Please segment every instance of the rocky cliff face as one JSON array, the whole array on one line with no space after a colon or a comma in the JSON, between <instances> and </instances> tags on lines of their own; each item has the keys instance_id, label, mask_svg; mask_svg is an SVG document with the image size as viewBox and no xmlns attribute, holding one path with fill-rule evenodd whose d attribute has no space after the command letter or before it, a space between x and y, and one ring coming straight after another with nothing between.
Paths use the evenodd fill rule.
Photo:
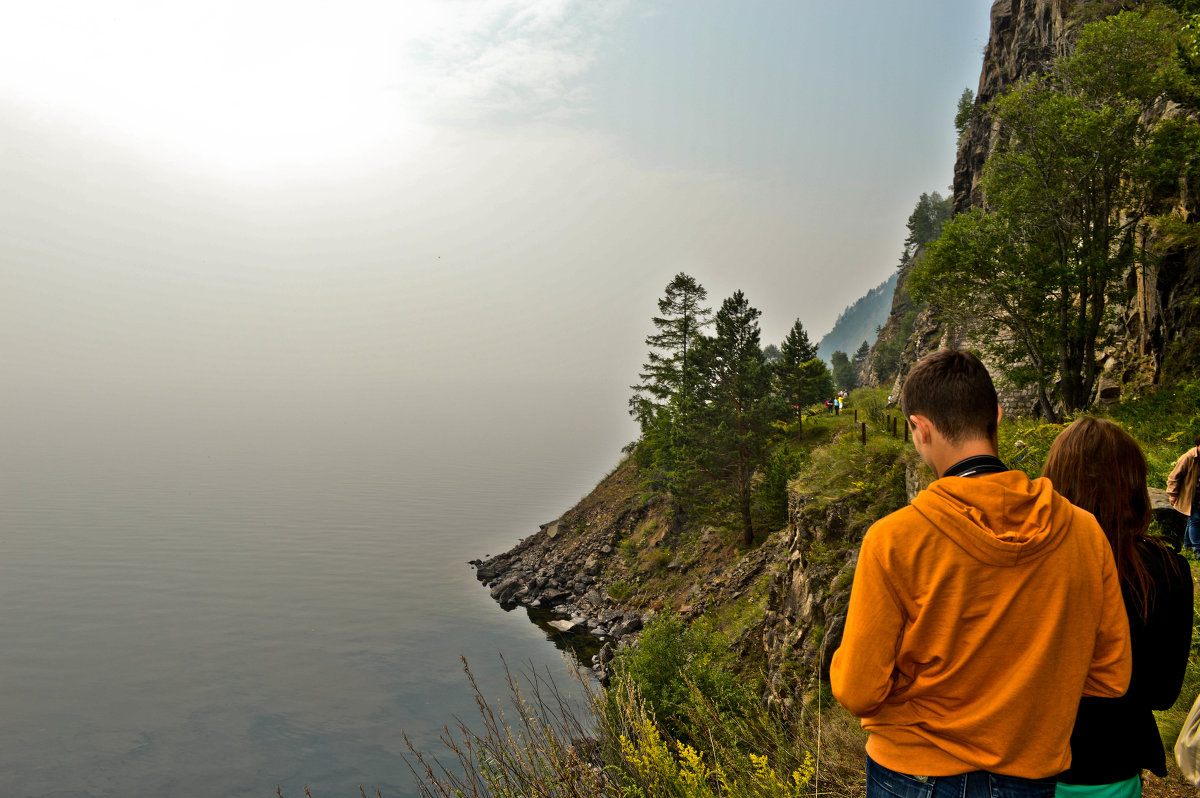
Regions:
<instances>
[{"instance_id":1,"label":"rocky cliff face","mask_svg":"<svg viewBox=\"0 0 1200 798\"><path fill-rule=\"evenodd\" d=\"M787 705L805 706L819 678L827 678L832 657L842 639L855 566L862 537L873 521L907 503L906 475L917 468L912 456L897 459L886 454L870 457L862 465L863 472L875 472L871 490L855 490L831 501L797 484L790 497L788 529L781 536L786 557L771 584L763 625L762 645L771 695L780 697Z\"/></svg>"},{"instance_id":2,"label":"rocky cliff face","mask_svg":"<svg viewBox=\"0 0 1200 798\"><path fill-rule=\"evenodd\" d=\"M1085 15L1072 15L1071 10L1087 3L1072 3L1067 0L997 0L992 6L990 35L986 47L972 116L960 140L952 187L955 214L983 202L979 184L984 164L997 143L999 131L984 114L985 106L1012 85L1047 68L1054 59L1066 52L1072 35ZM906 263L902 264L890 314L859 376L861 385L874 386L880 384L873 369L881 345L895 344L901 351L899 370L891 386L897 395L910 366L923 355L942 346L973 347L970 331L947 327L938 322L934 311L913 301L905 289L906 278L922 255L919 249ZM1001 398L1007 412L1032 412L1033 397L1024 392L1007 390Z\"/></svg>"},{"instance_id":3,"label":"rocky cliff face","mask_svg":"<svg viewBox=\"0 0 1200 798\"><path fill-rule=\"evenodd\" d=\"M788 558L771 588L763 639L772 686L781 695L794 700L802 697L814 674L826 674L832 654L840 643L852 574L867 514L853 515L853 495L825 505L798 490L792 494L791 522L785 535ZM1121 314L1123 329L1119 344L1106 353L1106 375L1100 386L1100 400L1117 398L1125 385L1169 381L1177 375L1195 375L1200 367L1200 249L1158 241L1161 259L1138 267L1128 278L1134 296ZM991 11L991 35L984 55L974 115L960 143L953 188L956 213L982 201L978 185L985 161L996 144L998 132L986 119L981 109L1011 85L1047 67L1052 60L1065 52L1074 33L1083 23L1119 9L1113 3L1054 0L996 0ZM932 309L915 304L905 290L906 277L921 256L920 251L901 269L890 316L880 331L879 343L894 340L907 326L912 331L903 339L899 371L892 388L897 393L913 363L940 346L972 347L971 331L939 324ZM911 457L905 465L903 501L910 500L930 476ZM1033 396L1001 386L1001 401L1007 412L1032 413ZM1182 187L1176 212L1183 218L1194 219L1200 187ZM873 385L872 365L878 342L860 376ZM1165 523L1176 520L1168 505L1155 507Z\"/></svg>"},{"instance_id":4,"label":"rocky cliff face","mask_svg":"<svg viewBox=\"0 0 1200 798\"><path fill-rule=\"evenodd\" d=\"M1118 309L1114 343L1102 353L1104 371L1094 399L1103 402L1118 399L1122 393L1168 382L1179 376L1195 374L1200 367L1200 251L1194 243L1173 241L1159 236L1146 242L1150 256L1126 277L1131 299ZM1054 59L1068 52L1073 37L1084 24L1120 10L1122 4L1103 0L1072 2L1068 0L997 0L991 10L991 28L976 95L975 110L960 142L953 183L955 213L983 203L980 181L984 165L997 143L999 130L983 111L986 105L1015 83L1046 69ZM894 387L897 391L913 362L931 349L941 346L973 346L971 329L953 329L937 323L935 314L925 307L918 318L910 338L901 343L903 353ZM883 327L881 341L897 335L901 319L914 309L902 287L912 263L903 267L891 315ZM1200 209L1200 188L1181 183L1180 193L1173 203L1173 212L1182 219L1194 221ZM1035 404L1032 394L1000 387L1006 412L1033 413ZM1165 102L1148 124L1182 112L1178 106Z\"/></svg>"},{"instance_id":5,"label":"rocky cliff face","mask_svg":"<svg viewBox=\"0 0 1200 798\"><path fill-rule=\"evenodd\" d=\"M954 211L960 212L981 202L978 185L983 166L996 143L998 131L985 117L982 108L1009 87L1032 75L1045 70L1052 60L1066 52L1071 34L1079 26L1067 17L1072 7L1085 4L1066 2L1062 0L997 0L992 6L990 33L975 99L975 111L960 143L953 179Z\"/></svg>"}]
</instances>

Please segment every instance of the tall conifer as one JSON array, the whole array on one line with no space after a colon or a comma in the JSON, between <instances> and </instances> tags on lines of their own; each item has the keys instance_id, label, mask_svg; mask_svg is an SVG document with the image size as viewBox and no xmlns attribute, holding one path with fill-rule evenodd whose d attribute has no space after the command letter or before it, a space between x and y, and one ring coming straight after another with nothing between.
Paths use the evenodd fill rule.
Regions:
<instances>
[{"instance_id":1,"label":"tall conifer","mask_svg":"<svg viewBox=\"0 0 1200 798\"><path fill-rule=\"evenodd\" d=\"M715 318L715 335L711 343L711 372L708 401L706 405L707 429L711 437L711 455L715 469L722 473L733 490L742 525L742 543L752 544L754 535L751 501L752 476L762 460L771 422L775 416L775 405L771 400L770 375L761 346L758 319L762 312L749 305L743 293L738 291L723 303Z\"/></svg>"},{"instance_id":2,"label":"tall conifer","mask_svg":"<svg viewBox=\"0 0 1200 798\"><path fill-rule=\"evenodd\" d=\"M797 319L780 347L781 357L774 365L776 382L783 399L792 406L794 416L797 422L797 438L801 437L803 413L805 407L832 393L832 379L824 362L816 358L817 346L811 343L801 321Z\"/></svg>"}]
</instances>

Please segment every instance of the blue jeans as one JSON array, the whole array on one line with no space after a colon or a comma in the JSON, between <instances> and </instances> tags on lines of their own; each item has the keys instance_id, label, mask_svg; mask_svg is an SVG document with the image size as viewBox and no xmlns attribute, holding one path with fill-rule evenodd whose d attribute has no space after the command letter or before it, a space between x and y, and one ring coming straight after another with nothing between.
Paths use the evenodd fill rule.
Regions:
<instances>
[{"instance_id":1,"label":"blue jeans","mask_svg":"<svg viewBox=\"0 0 1200 798\"><path fill-rule=\"evenodd\" d=\"M1195 551L1200 550L1200 494L1193 498L1191 514L1188 519L1184 540L1184 548Z\"/></svg>"},{"instance_id":2,"label":"blue jeans","mask_svg":"<svg viewBox=\"0 0 1200 798\"><path fill-rule=\"evenodd\" d=\"M952 776L926 777L913 776L895 772L880 765L867 756L866 798L1054 798L1056 786L1055 778L1031 779L993 774L985 771L977 771Z\"/></svg>"}]
</instances>

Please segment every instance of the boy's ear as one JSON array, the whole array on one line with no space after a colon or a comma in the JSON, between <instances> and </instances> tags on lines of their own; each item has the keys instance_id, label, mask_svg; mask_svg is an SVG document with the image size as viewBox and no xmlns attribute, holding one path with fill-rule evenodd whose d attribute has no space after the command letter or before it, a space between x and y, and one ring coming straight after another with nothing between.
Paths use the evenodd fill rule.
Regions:
<instances>
[{"instance_id":1,"label":"boy's ear","mask_svg":"<svg viewBox=\"0 0 1200 798\"><path fill-rule=\"evenodd\" d=\"M922 415L915 414L908 417L912 428L914 442L919 434L923 444L929 440L929 435L932 428L932 425L928 418Z\"/></svg>"}]
</instances>

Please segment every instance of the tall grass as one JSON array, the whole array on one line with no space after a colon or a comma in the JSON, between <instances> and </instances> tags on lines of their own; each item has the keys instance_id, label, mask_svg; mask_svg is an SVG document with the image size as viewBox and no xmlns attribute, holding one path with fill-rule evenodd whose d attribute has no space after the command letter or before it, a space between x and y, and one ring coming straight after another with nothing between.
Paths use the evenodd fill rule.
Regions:
<instances>
[{"instance_id":1,"label":"tall grass","mask_svg":"<svg viewBox=\"0 0 1200 798\"><path fill-rule=\"evenodd\" d=\"M604 692L577 670L573 672L587 698L582 707L564 699L561 691L548 678L526 675L523 682L509 675L507 707L495 706L485 700L464 661L464 669L476 697L481 724L476 731L463 722L441 734L442 757L418 750L409 740L409 763L423 797L440 798L489 796L563 798L606 796L617 798L796 798L803 796L861 796L863 735L856 722L833 703L833 711L786 714L781 701L757 702L733 710L719 706L697 684L685 679L684 686L692 697L686 701L684 725L694 731L685 742L675 735L670 725L661 723L634 678L618 679Z\"/></svg>"}]
</instances>

